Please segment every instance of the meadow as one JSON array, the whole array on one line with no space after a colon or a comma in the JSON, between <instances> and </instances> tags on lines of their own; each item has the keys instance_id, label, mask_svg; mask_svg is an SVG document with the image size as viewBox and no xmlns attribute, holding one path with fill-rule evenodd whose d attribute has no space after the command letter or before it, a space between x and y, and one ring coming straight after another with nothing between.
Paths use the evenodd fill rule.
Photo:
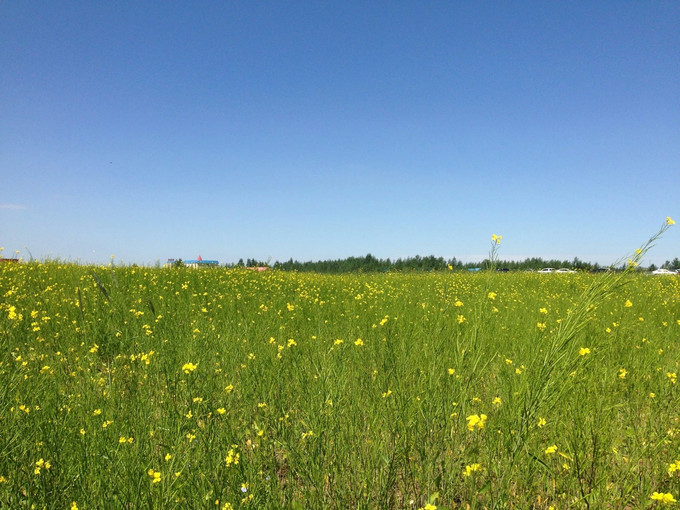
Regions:
<instances>
[{"instance_id":1,"label":"meadow","mask_svg":"<svg viewBox=\"0 0 680 510\"><path fill-rule=\"evenodd\" d=\"M325 275L234 269L195 270L183 268L95 267L38 262L0 265L0 508L124 509L249 508L415 509L480 508L645 508L672 504L680 494L680 399L676 380L680 358L680 278L653 278L629 271L613 274L446 273Z\"/></svg>"}]
</instances>

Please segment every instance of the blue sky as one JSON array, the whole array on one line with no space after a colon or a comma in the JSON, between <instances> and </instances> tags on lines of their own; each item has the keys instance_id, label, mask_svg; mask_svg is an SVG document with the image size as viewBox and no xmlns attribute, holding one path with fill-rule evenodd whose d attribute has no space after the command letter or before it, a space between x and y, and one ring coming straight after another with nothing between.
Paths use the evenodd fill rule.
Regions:
<instances>
[{"instance_id":1,"label":"blue sky","mask_svg":"<svg viewBox=\"0 0 680 510\"><path fill-rule=\"evenodd\" d=\"M175 2L2 2L0 9L0 244L8 257L14 252L84 262L122 261L150 264L170 258L202 258L233 262L240 258L313 260L363 255L394 258L430 254L472 262L488 253L491 234L503 235L500 258L578 258L609 264L642 244L670 216L680 221L680 11L677 2ZM673 228L644 261L658 263L680 255L680 229Z\"/></svg>"}]
</instances>

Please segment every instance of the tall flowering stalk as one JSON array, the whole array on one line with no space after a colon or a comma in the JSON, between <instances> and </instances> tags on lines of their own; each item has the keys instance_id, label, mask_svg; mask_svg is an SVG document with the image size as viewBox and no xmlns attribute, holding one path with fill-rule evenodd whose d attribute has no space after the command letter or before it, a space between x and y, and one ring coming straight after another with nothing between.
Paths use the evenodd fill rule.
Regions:
<instances>
[{"instance_id":1,"label":"tall flowering stalk","mask_svg":"<svg viewBox=\"0 0 680 510\"><path fill-rule=\"evenodd\" d=\"M484 349L480 348L480 340L485 337L485 329L487 325L486 317L493 301L497 295L493 286L496 279L495 271L497 264L497 257L501 242L502 236L493 234L491 238L492 242L489 257L488 271L484 272L482 294L487 299L481 299L476 302L470 327L467 331L465 337L456 339L456 361L460 367L465 365L471 374L483 372L493 358L485 356ZM460 324L466 319L459 317L457 322ZM471 383L473 379L469 377L467 385Z\"/></svg>"},{"instance_id":2,"label":"tall flowering stalk","mask_svg":"<svg viewBox=\"0 0 680 510\"><path fill-rule=\"evenodd\" d=\"M560 397L568 387L569 376L582 362L582 356L573 355L579 351L574 339L593 318L593 312L609 297L630 281L629 277L636 269L643 257L675 222L669 216L660 229L628 258L624 257L610 266L611 270L593 281L583 292L573 308L567 312L567 316L560 323L548 346L537 354L532 363L530 369L534 374L520 402L519 422L510 447L510 468L514 466L530 435L539 424L539 413L545 413L558 402ZM501 495L497 500L497 504L502 501L512 469L505 469L502 475L500 486ZM614 267L620 266L627 259L624 271L614 271Z\"/></svg>"},{"instance_id":3,"label":"tall flowering stalk","mask_svg":"<svg viewBox=\"0 0 680 510\"><path fill-rule=\"evenodd\" d=\"M495 271L497 266L498 258L498 251L500 247L502 236L494 234L493 233L492 238L491 248L489 254L489 267L488 267L490 271Z\"/></svg>"}]
</instances>

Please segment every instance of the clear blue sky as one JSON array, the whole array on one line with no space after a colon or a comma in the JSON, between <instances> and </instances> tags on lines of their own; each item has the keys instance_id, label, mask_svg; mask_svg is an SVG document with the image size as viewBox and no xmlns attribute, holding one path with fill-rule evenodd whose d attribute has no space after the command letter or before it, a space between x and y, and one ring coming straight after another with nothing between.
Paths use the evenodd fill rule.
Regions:
<instances>
[{"instance_id":1,"label":"clear blue sky","mask_svg":"<svg viewBox=\"0 0 680 510\"><path fill-rule=\"evenodd\" d=\"M4 2L0 3L0 244L8 257L16 250L33 257L103 262L113 253L119 261L151 264L171 257L215 259L231 263L241 258L314 260L371 254L391 258L431 254L474 262L487 255L491 234L503 235L500 258L578 258L608 264L638 247L670 216L679 221L644 261L658 263L680 255L680 4L676 2L524 2L344 1L180 2Z\"/></svg>"}]
</instances>

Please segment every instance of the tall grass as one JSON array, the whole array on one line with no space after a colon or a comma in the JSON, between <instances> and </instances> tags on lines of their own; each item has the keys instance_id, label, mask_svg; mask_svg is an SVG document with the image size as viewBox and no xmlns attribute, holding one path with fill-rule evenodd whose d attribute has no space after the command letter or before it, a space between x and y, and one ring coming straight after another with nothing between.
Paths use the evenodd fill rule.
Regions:
<instances>
[{"instance_id":1,"label":"tall grass","mask_svg":"<svg viewBox=\"0 0 680 510\"><path fill-rule=\"evenodd\" d=\"M678 472L668 468L679 458L680 430L676 377L680 353L680 286L677 278L653 278L626 272L603 275L469 274L390 274L329 276L274 272L76 266L34 263L0 267L0 397L0 506L8 508L201 508L425 508L644 508L656 503L653 493L680 495ZM630 259L632 267L664 230Z\"/></svg>"}]
</instances>

